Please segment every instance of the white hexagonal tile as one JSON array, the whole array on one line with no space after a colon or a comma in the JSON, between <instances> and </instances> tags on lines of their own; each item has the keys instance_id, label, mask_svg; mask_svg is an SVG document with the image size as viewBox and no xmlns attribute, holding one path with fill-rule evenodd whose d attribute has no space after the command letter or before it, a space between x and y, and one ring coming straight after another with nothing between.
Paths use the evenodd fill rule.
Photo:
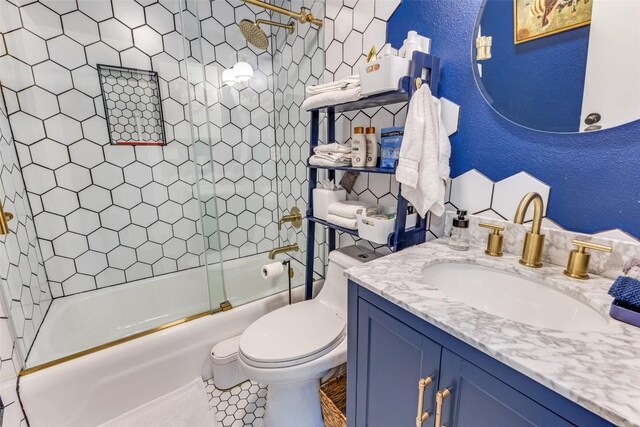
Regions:
<instances>
[{"instance_id":1,"label":"white hexagonal tile","mask_svg":"<svg viewBox=\"0 0 640 427\"><path fill-rule=\"evenodd\" d=\"M131 217L133 223L141 226L146 227L154 223L158 218L157 214L157 210L155 207L145 203L143 203L131 209Z\"/></svg>"},{"instance_id":2,"label":"white hexagonal tile","mask_svg":"<svg viewBox=\"0 0 640 427\"><path fill-rule=\"evenodd\" d=\"M86 139L76 142L69 147L70 156L72 161L77 164L90 168L94 167L104 162L104 158L102 148L98 145Z\"/></svg>"},{"instance_id":3,"label":"white hexagonal tile","mask_svg":"<svg viewBox=\"0 0 640 427\"><path fill-rule=\"evenodd\" d=\"M98 26L96 22L81 12L76 11L62 16L62 20L65 34L82 45L88 45L100 40L100 36L98 30Z\"/></svg>"},{"instance_id":4,"label":"white hexagonal tile","mask_svg":"<svg viewBox=\"0 0 640 427\"><path fill-rule=\"evenodd\" d=\"M125 226L131 223L129 211L123 208L114 205L109 207L101 212L100 213L101 224L106 228L111 230L118 231L122 230Z\"/></svg>"},{"instance_id":5,"label":"white hexagonal tile","mask_svg":"<svg viewBox=\"0 0 640 427\"><path fill-rule=\"evenodd\" d=\"M64 217L47 212L43 212L35 216L34 221L38 236L41 239L52 240L67 231Z\"/></svg>"},{"instance_id":6,"label":"white hexagonal tile","mask_svg":"<svg viewBox=\"0 0 640 427\"><path fill-rule=\"evenodd\" d=\"M108 163L103 163L91 169L91 173L94 183L104 188L108 189L112 189L123 183L124 181L122 169L116 166L112 165Z\"/></svg>"},{"instance_id":7,"label":"white hexagonal tile","mask_svg":"<svg viewBox=\"0 0 640 427\"><path fill-rule=\"evenodd\" d=\"M112 190L112 195L114 204L129 209L139 204L142 200L141 191L139 188L125 183L119 186Z\"/></svg>"},{"instance_id":8,"label":"white hexagonal tile","mask_svg":"<svg viewBox=\"0 0 640 427\"><path fill-rule=\"evenodd\" d=\"M58 187L57 187L42 195L42 201L46 211L61 215L67 215L79 207L78 195L74 192Z\"/></svg>"},{"instance_id":9,"label":"white hexagonal tile","mask_svg":"<svg viewBox=\"0 0 640 427\"><path fill-rule=\"evenodd\" d=\"M107 2L92 0L77 0L79 10L81 11L96 21L102 21L112 17L113 15L112 13L111 2Z\"/></svg>"},{"instance_id":10,"label":"white hexagonal tile","mask_svg":"<svg viewBox=\"0 0 640 427\"><path fill-rule=\"evenodd\" d=\"M101 227L100 226L99 217L97 213L81 208L73 212L66 217L69 230L78 234L87 235Z\"/></svg>"},{"instance_id":11,"label":"white hexagonal tile","mask_svg":"<svg viewBox=\"0 0 640 427\"><path fill-rule=\"evenodd\" d=\"M163 256L162 247L160 244L153 242L147 242L142 245L136 249L136 252L138 260L150 264L152 264L157 261Z\"/></svg>"},{"instance_id":12,"label":"white hexagonal tile","mask_svg":"<svg viewBox=\"0 0 640 427\"><path fill-rule=\"evenodd\" d=\"M28 64L33 65L48 59L48 55L46 45L44 40L24 29L20 29L5 35L6 48L9 54Z\"/></svg>"},{"instance_id":13,"label":"white hexagonal tile","mask_svg":"<svg viewBox=\"0 0 640 427\"><path fill-rule=\"evenodd\" d=\"M99 25L102 41L113 48L121 51L133 46L132 34L130 28L115 19L110 19L99 23Z\"/></svg>"},{"instance_id":14,"label":"white hexagonal tile","mask_svg":"<svg viewBox=\"0 0 640 427\"><path fill-rule=\"evenodd\" d=\"M173 14L166 9L162 4L153 4L145 8L145 13L147 20L147 24L159 33L163 35L175 30L175 23Z\"/></svg>"},{"instance_id":15,"label":"white hexagonal tile","mask_svg":"<svg viewBox=\"0 0 640 427\"><path fill-rule=\"evenodd\" d=\"M162 245L164 255L169 258L173 259L177 259L184 255L187 251L186 243L184 240L174 237Z\"/></svg>"},{"instance_id":16,"label":"white hexagonal tile","mask_svg":"<svg viewBox=\"0 0 640 427\"><path fill-rule=\"evenodd\" d=\"M158 207L158 213L159 219L168 223L172 224L182 217L182 210L180 205L172 201L167 201Z\"/></svg>"},{"instance_id":17,"label":"white hexagonal tile","mask_svg":"<svg viewBox=\"0 0 640 427\"><path fill-rule=\"evenodd\" d=\"M88 250L88 246L86 237L75 233L67 232L53 241L54 250L56 255L72 258L76 257Z\"/></svg>"},{"instance_id":18,"label":"white hexagonal tile","mask_svg":"<svg viewBox=\"0 0 640 427\"><path fill-rule=\"evenodd\" d=\"M118 52L114 49L103 42L99 42L85 47L87 62L90 66L94 67L98 64L115 64L119 63L120 58Z\"/></svg>"},{"instance_id":19,"label":"white hexagonal tile","mask_svg":"<svg viewBox=\"0 0 640 427\"><path fill-rule=\"evenodd\" d=\"M89 248L95 251L103 253L107 253L116 248L119 244L119 237L117 232L102 228L90 234L88 237Z\"/></svg>"},{"instance_id":20,"label":"white hexagonal tile","mask_svg":"<svg viewBox=\"0 0 640 427\"><path fill-rule=\"evenodd\" d=\"M44 125L47 130L47 136L52 139L69 144L75 141L79 141L82 137L82 129L78 121L62 114L56 114L55 116L51 117L44 121Z\"/></svg>"},{"instance_id":21,"label":"white hexagonal tile","mask_svg":"<svg viewBox=\"0 0 640 427\"><path fill-rule=\"evenodd\" d=\"M62 113L80 121L87 119L95 114L94 104L93 99L77 90L74 89L58 96Z\"/></svg>"},{"instance_id":22,"label":"white hexagonal tile","mask_svg":"<svg viewBox=\"0 0 640 427\"><path fill-rule=\"evenodd\" d=\"M519 173L495 183L493 199L491 208L503 217L510 220L513 219L518 206L522 198L529 192L538 192L542 197L545 209L544 214L545 216L550 192L550 187L543 182L524 172ZM531 206L525 217L525 221L529 221L533 219L533 209Z\"/></svg>"},{"instance_id":23,"label":"white hexagonal tile","mask_svg":"<svg viewBox=\"0 0 640 427\"><path fill-rule=\"evenodd\" d=\"M57 63L70 70L86 64L85 52L83 46L70 38L63 35L50 40L47 42L50 58Z\"/></svg>"},{"instance_id":24,"label":"white hexagonal tile","mask_svg":"<svg viewBox=\"0 0 640 427\"><path fill-rule=\"evenodd\" d=\"M100 253L95 251L87 251L76 259L76 267L78 272L90 275L92 276L97 274L108 267L107 257L104 253Z\"/></svg>"},{"instance_id":25,"label":"white hexagonal tile","mask_svg":"<svg viewBox=\"0 0 640 427\"><path fill-rule=\"evenodd\" d=\"M173 225L173 232L176 237L186 240L196 234L196 226L195 222L186 218L182 218Z\"/></svg>"},{"instance_id":26,"label":"white hexagonal tile","mask_svg":"<svg viewBox=\"0 0 640 427\"><path fill-rule=\"evenodd\" d=\"M452 178L450 200L453 205L459 209L467 210L469 214L476 214L491 208L491 199L493 191L493 182L473 168L469 171L453 179Z\"/></svg>"},{"instance_id":27,"label":"white hexagonal tile","mask_svg":"<svg viewBox=\"0 0 640 427\"><path fill-rule=\"evenodd\" d=\"M123 229L119 232L120 242L124 245L132 248L136 248L138 247L148 240L147 232L146 229L138 225L130 224Z\"/></svg>"},{"instance_id":28,"label":"white hexagonal tile","mask_svg":"<svg viewBox=\"0 0 640 427\"><path fill-rule=\"evenodd\" d=\"M123 269L128 268L136 262L136 254L135 250L124 246L119 246L107 254L108 263L112 267Z\"/></svg>"},{"instance_id":29,"label":"white hexagonal tile","mask_svg":"<svg viewBox=\"0 0 640 427\"><path fill-rule=\"evenodd\" d=\"M376 17L383 20L388 20L395 11L400 4L402 0L375 0L375 9Z\"/></svg>"},{"instance_id":30,"label":"white hexagonal tile","mask_svg":"<svg viewBox=\"0 0 640 427\"><path fill-rule=\"evenodd\" d=\"M128 282L138 280L152 276L153 272L151 266L140 262L138 262L127 269L125 273Z\"/></svg>"},{"instance_id":31,"label":"white hexagonal tile","mask_svg":"<svg viewBox=\"0 0 640 427\"><path fill-rule=\"evenodd\" d=\"M71 163L69 163L56 170L55 174L58 185L69 190L75 191L77 192L91 185L91 179L89 170L81 166Z\"/></svg>"},{"instance_id":32,"label":"white hexagonal tile","mask_svg":"<svg viewBox=\"0 0 640 427\"><path fill-rule=\"evenodd\" d=\"M50 170L34 164L26 166L23 170L24 180L29 183L28 190L33 193L37 194L41 194L55 187L54 173Z\"/></svg>"},{"instance_id":33,"label":"white hexagonal tile","mask_svg":"<svg viewBox=\"0 0 640 427\"><path fill-rule=\"evenodd\" d=\"M98 274L95 278L98 288L110 286L126 282L124 271L114 268L108 268Z\"/></svg>"},{"instance_id":34,"label":"white hexagonal tile","mask_svg":"<svg viewBox=\"0 0 640 427\"><path fill-rule=\"evenodd\" d=\"M45 267L47 272L47 276L49 280L57 282L61 282L72 276L76 272L74 263L72 259L61 257L63 256L54 256L45 261Z\"/></svg>"},{"instance_id":35,"label":"white hexagonal tile","mask_svg":"<svg viewBox=\"0 0 640 427\"><path fill-rule=\"evenodd\" d=\"M365 31L363 35L363 47L368 47L365 49L369 49L373 45L382 47L386 42L387 25L385 20L378 19L374 19L369 25Z\"/></svg>"},{"instance_id":36,"label":"white hexagonal tile","mask_svg":"<svg viewBox=\"0 0 640 427\"><path fill-rule=\"evenodd\" d=\"M45 119L59 112L58 102L55 96L39 87L33 86L18 93L18 97L20 104L21 110L40 119Z\"/></svg>"},{"instance_id":37,"label":"white hexagonal tile","mask_svg":"<svg viewBox=\"0 0 640 427\"><path fill-rule=\"evenodd\" d=\"M47 90L55 94L59 94L72 88L73 84L70 71L52 61L46 61L33 67L33 74L35 78L35 83Z\"/></svg>"},{"instance_id":38,"label":"white hexagonal tile","mask_svg":"<svg viewBox=\"0 0 640 427\"><path fill-rule=\"evenodd\" d=\"M151 69L151 62L149 56L136 47L133 47L128 49L121 52L120 55L122 61L122 65L125 67L143 69Z\"/></svg>"},{"instance_id":39,"label":"white hexagonal tile","mask_svg":"<svg viewBox=\"0 0 640 427\"><path fill-rule=\"evenodd\" d=\"M0 57L0 67L3 71L3 86L14 91L19 91L34 84L34 82L32 74L28 65L10 56Z\"/></svg>"},{"instance_id":40,"label":"white hexagonal tile","mask_svg":"<svg viewBox=\"0 0 640 427\"><path fill-rule=\"evenodd\" d=\"M76 0L38 0L43 4L59 14L65 14L73 11L77 9Z\"/></svg>"},{"instance_id":41,"label":"white hexagonal tile","mask_svg":"<svg viewBox=\"0 0 640 427\"><path fill-rule=\"evenodd\" d=\"M144 10L140 5L133 1L113 1L112 4L114 15L117 19L129 27L134 28L144 24L145 23L144 16Z\"/></svg>"},{"instance_id":42,"label":"white hexagonal tile","mask_svg":"<svg viewBox=\"0 0 640 427\"><path fill-rule=\"evenodd\" d=\"M0 33L7 33L11 31L15 30L21 27L21 22L19 8L7 1L2 1L0 4L2 11L0 14Z\"/></svg>"},{"instance_id":43,"label":"white hexagonal tile","mask_svg":"<svg viewBox=\"0 0 640 427\"><path fill-rule=\"evenodd\" d=\"M143 52L151 56L163 51L162 37L153 29L147 26L143 26L133 30L134 44Z\"/></svg>"},{"instance_id":44,"label":"white hexagonal tile","mask_svg":"<svg viewBox=\"0 0 640 427\"><path fill-rule=\"evenodd\" d=\"M177 167L165 161L164 161L153 167L152 171L153 173L154 181L166 185L170 185L178 180L178 171Z\"/></svg>"},{"instance_id":45,"label":"white hexagonal tile","mask_svg":"<svg viewBox=\"0 0 640 427\"><path fill-rule=\"evenodd\" d=\"M21 7L20 12L22 18L23 26L30 31L44 39L49 39L63 33L62 29L60 16L43 5L37 2Z\"/></svg>"},{"instance_id":46,"label":"white hexagonal tile","mask_svg":"<svg viewBox=\"0 0 640 427\"><path fill-rule=\"evenodd\" d=\"M62 144L49 139L44 139L30 146L31 155L33 162L51 169L56 169L69 162L69 157L67 147Z\"/></svg>"},{"instance_id":47,"label":"white hexagonal tile","mask_svg":"<svg viewBox=\"0 0 640 427\"><path fill-rule=\"evenodd\" d=\"M72 76L74 83L74 87L86 95L93 97L101 96L100 87L97 77L97 72L93 67L86 65L72 71ZM88 110L93 112L94 106L88 106ZM99 118L103 121L105 119Z\"/></svg>"},{"instance_id":48,"label":"white hexagonal tile","mask_svg":"<svg viewBox=\"0 0 640 427\"><path fill-rule=\"evenodd\" d=\"M95 212L100 212L112 205L111 195L109 191L95 185L91 185L91 186L81 191L79 194L80 205L84 208L91 210Z\"/></svg>"}]
</instances>

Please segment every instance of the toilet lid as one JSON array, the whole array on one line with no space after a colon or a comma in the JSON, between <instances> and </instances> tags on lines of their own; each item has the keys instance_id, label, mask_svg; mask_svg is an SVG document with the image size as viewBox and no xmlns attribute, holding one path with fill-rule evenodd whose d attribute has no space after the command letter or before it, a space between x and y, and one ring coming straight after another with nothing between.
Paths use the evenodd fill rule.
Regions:
<instances>
[{"instance_id":1,"label":"toilet lid","mask_svg":"<svg viewBox=\"0 0 640 427\"><path fill-rule=\"evenodd\" d=\"M275 367L290 366L320 357L335 348L344 338L346 334L346 320L322 303L314 300L310 300L286 306L271 312L259 319L246 329L240 340L240 352L244 359L255 363L251 363L257 366L271 365Z\"/></svg>"}]
</instances>

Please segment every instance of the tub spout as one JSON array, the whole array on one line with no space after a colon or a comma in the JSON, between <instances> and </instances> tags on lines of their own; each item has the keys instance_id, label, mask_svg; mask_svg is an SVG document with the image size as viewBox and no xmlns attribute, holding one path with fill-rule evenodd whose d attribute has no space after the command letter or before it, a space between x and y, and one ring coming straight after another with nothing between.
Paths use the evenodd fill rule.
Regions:
<instances>
[{"instance_id":1,"label":"tub spout","mask_svg":"<svg viewBox=\"0 0 640 427\"><path fill-rule=\"evenodd\" d=\"M297 243L293 243L295 244L287 245L282 247L278 247L271 250L268 255L269 259L275 259L275 256L279 254L288 252L299 251L299 247Z\"/></svg>"}]
</instances>

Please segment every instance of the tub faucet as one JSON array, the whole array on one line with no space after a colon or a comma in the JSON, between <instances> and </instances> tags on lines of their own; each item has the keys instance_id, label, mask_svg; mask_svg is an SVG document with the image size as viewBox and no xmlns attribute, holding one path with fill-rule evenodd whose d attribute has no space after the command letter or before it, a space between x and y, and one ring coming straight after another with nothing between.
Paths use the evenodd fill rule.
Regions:
<instances>
[{"instance_id":1,"label":"tub faucet","mask_svg":"<svg viewBox=\"0 0 640 427\"><path fill-rule=\"evenodd\" d=\"M524 265L530 267L538 268L542 266L541 258L544 245L544 234L540 234L544 207L542 197L536 192L529 192L522 199L516 211L514 223L519 224L523 224L525 215L532 201L534 205L534 216L531 231L526 233L522 254L522 256L519 262Z\"/></svg>"},{"instance_id":2,"label":"tub faucet","mask_svg":"<svg viewBox=\"0 0 640 427\"><path fill-rule=\"evenodd\" d=\"M299 251L299 247L297 243L292 244L281 247L278 247L271 250L268 255L269 259L275 259L275 256L279 254L288 252Z\"/></svg>"}]
</instances>

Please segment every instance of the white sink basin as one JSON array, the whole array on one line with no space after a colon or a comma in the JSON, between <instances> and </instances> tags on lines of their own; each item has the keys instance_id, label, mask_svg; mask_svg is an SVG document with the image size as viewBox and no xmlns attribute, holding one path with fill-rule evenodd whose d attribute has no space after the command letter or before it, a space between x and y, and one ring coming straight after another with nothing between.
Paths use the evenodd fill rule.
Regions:
<instances>
[{"instance_id":1,"label":"white sink basin","mask_svg":"<svg viewBox=\"0 0 640 427\"><path fill-rule=\"evenodd\" d=\"M543 284L514 274L482 266L459 263L441 263L427 266L423 270L423 275L427 283L435 287L452 299L462 302L475 308L497 316L537 327L566 331L586 332L591 331L609 332L616 328L593 308Z\"/></svg>"}]
</instances>

